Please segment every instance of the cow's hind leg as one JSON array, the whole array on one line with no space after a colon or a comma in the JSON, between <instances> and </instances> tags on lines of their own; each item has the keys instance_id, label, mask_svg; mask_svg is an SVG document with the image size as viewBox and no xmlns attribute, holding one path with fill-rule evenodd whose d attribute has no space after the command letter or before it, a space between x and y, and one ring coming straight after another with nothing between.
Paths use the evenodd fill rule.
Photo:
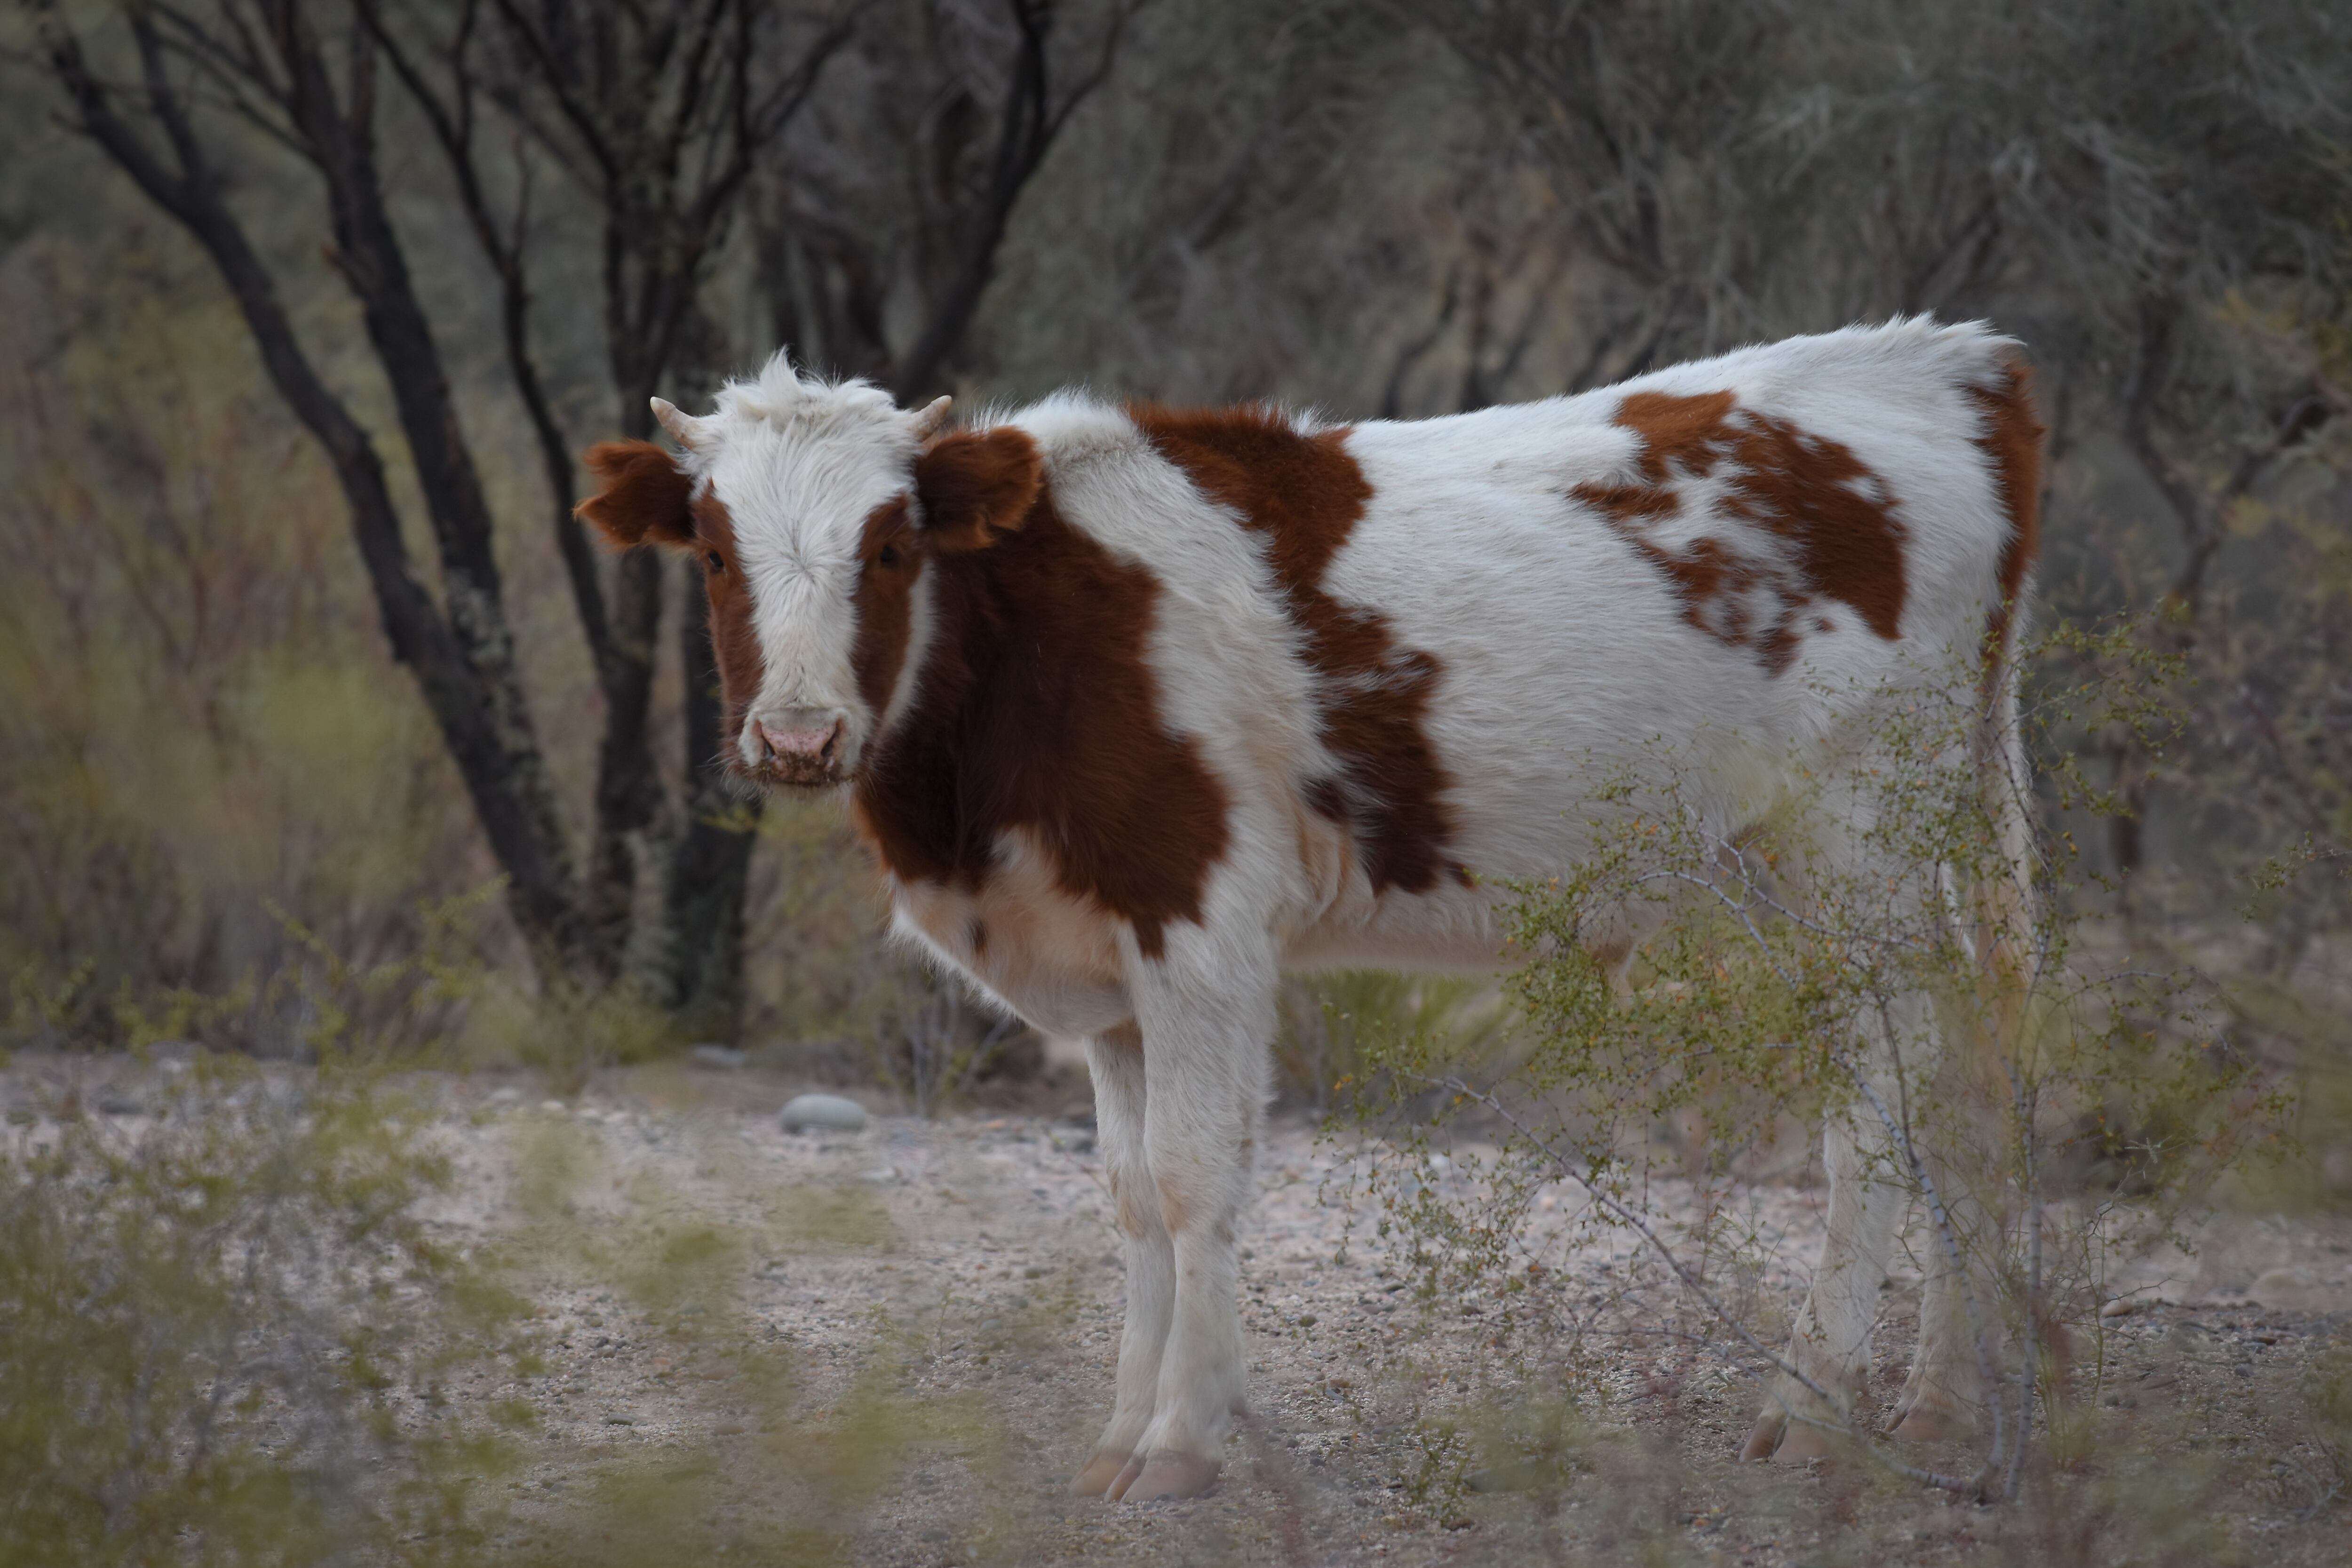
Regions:
<instances>
[{"instance_id":1,"label":"cow's hind leg","mask_svg":"<svg viewBox=\"0 0 2352 1568\"><path fill-rule=\"evenodd\" d=\"M1140 1032L1130 1023L1087 1042L1087 1055L1096 1099L1097 1132L1125 1255L1127 1303L1118 1363L1114 1410L1088 1462L1073 1480L1072 1492L1079 1496L1119 1495L1142 1468L1138 1447L1152 1419L1163 1352L1175 1300L1175 1256L1152 1179L1145 1135L1147 1121L1146 1079Z\"/></svg>"},{"instance_id":2,"label":"cow's hind leg","mask_svg":"<svg viewBox=\"0 0 2352 1568\"><path fill-rule=\"evenodd\" d=\"M1961 1439L1973 1434L1985 1404L1984 1359L2001 1339L1982 1261L1986 1218L1971 1194L1970 1174L1951 1160L1935 1156L1932 1138L1927 1163L1952 1226L1948 1237L1929 1209L1919 1338L1912 1364L1894 1415L1890 1436L1898 1440L1933 1442Z\"/></svg>"},{"instance_id":3,"label":"cow's hind leg","mask_svg":"<svg viewBox=\"0 0 2352 1568\"><path fill-rule=\"evenodd\" d=\"M1795 1462L1832 1453L1868 1379L1872 1331L1879 1312L1879 1289L1911 1191L1890 1163L1890 1144L1867 1106L1856 1106L1830 1123L1823 1144L1830 1191L1828 1231L1820 1265L1791 1332L1786 1359L1804 1380L1784 1373L1774 1378L1740 1457Z\"/></svg>"}]
</instances>

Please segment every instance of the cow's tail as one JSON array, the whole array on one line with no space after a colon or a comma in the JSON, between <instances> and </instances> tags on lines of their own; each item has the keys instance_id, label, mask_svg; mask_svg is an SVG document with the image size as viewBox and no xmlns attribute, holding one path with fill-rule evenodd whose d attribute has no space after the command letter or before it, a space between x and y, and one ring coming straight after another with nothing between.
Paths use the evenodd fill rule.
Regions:
<instances>
[{"instance_id":1,"label":"cow's tail","mask_svg":"<svg viewBox=\"0 0 2352 1568\"><path fill-rule=\"evenodd\" d=\"M1989 840L1969 877L1970 941L1994 1042L2015 1047L2045 952L2039 914L2039 865L2025 750L2020 726L2018 664L2027 622L2024 601L2038 550L2044 427L2035 413L2031 369L2012 345L2006 343L1969 392L1982 418L1974 443L1986 458L1997 500L2006 516L2010 532L1998 564L1998 594L1988 612L1971 752L1979 806Z\"/></svg>"}]
</instances>

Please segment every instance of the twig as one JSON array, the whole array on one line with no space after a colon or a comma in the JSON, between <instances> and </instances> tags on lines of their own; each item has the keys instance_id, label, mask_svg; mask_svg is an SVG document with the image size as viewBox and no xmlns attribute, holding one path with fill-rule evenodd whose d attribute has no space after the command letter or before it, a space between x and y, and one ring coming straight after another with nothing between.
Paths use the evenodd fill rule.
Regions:
<instances>
[{"instance_id":1,"label":"twig","mask_svg":"<svg viewBox=\"0 0 2352 1568\"><path fill-rule=\"evenodd\" d=\"M1406 1072L1400 1076L1472 1099L1497 1116L1588 1194L1595 1204L1641 1237L1655 1251L1675 1277L1756 1354L1834 1409L1840 1403L1810 1375L1761 1343L1746 1324L1719 1301L1639 1215L1592 1183L1492 1094L1474 1088L1456 1077L1439 1079ZM1912 1466L1892 1458L1853 1421L1832 1423L1790 1409L1788 1417L1807 1426L1848 1436L1877 1462L1906 1479L1949 1491L1981 1493L1983 1475L1969 1480Z\"/></svg>"}]
</instances>

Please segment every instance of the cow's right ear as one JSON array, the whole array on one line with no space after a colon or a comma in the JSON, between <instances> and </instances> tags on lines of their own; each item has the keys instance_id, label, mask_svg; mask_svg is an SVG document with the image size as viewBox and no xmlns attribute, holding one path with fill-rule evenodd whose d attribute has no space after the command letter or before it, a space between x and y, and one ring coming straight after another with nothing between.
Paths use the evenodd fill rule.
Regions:
<instances>
[{"instance_id":1,"label":"cow's right ear","mask_svg":"<svg viewBox=\"0 0 2352 1568\"><path fill-rule=\"evenodd\" d=\"M589 449L583 458L600 489L575 507L575 516L593 525L613 546L624 549L648 542L684 546L696 537L689 508L693 483L677 467L671 454L651 442L631 440L602 443Z\"/></svg>"},{"instance_id":2,"label":"cow's right ear","mask_svg":"<svg viewBox=\"0 0 2352 1568\"><path fill-rule=\"evenodd\" d=\"M980 432L957 432L932 441L919 457L915 470L917 493L922 504L926 534L943 552L957 553L985 548L1000 536L1022 528L1044 484L1043 464L1034 443L1024 431L1008 426Z\"/></svg>"}]
</instances>

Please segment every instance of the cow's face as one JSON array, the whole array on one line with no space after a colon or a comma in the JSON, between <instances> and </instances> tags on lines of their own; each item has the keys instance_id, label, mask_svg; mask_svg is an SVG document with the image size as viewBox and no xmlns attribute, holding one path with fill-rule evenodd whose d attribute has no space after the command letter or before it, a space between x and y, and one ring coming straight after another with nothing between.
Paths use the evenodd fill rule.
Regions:
<instances>
[{"instance_id":1,"label":"cow's face","mask_svg":"<svg viewBox=\"0 0 2352 1568\"><path fill-rule=\"evenodd\" d=\"M738 773L767 785L825 786L846 780L909 704L930 634L933 562L942 555L982 548L1024 521L1043 482L1034 446L1018 430L940 435L948 400L918 413L898 410L885 393L858 381L837 385L800 378L780 353L756 381L730 383L710 416L692 418L656 398L656 415L682 449L677 456L646 442L605 443L587 454L602 489L578 510L615 544L660 543L688 553L704 578L723 700L725 760Z\"/></svg>"}]
</instances>

